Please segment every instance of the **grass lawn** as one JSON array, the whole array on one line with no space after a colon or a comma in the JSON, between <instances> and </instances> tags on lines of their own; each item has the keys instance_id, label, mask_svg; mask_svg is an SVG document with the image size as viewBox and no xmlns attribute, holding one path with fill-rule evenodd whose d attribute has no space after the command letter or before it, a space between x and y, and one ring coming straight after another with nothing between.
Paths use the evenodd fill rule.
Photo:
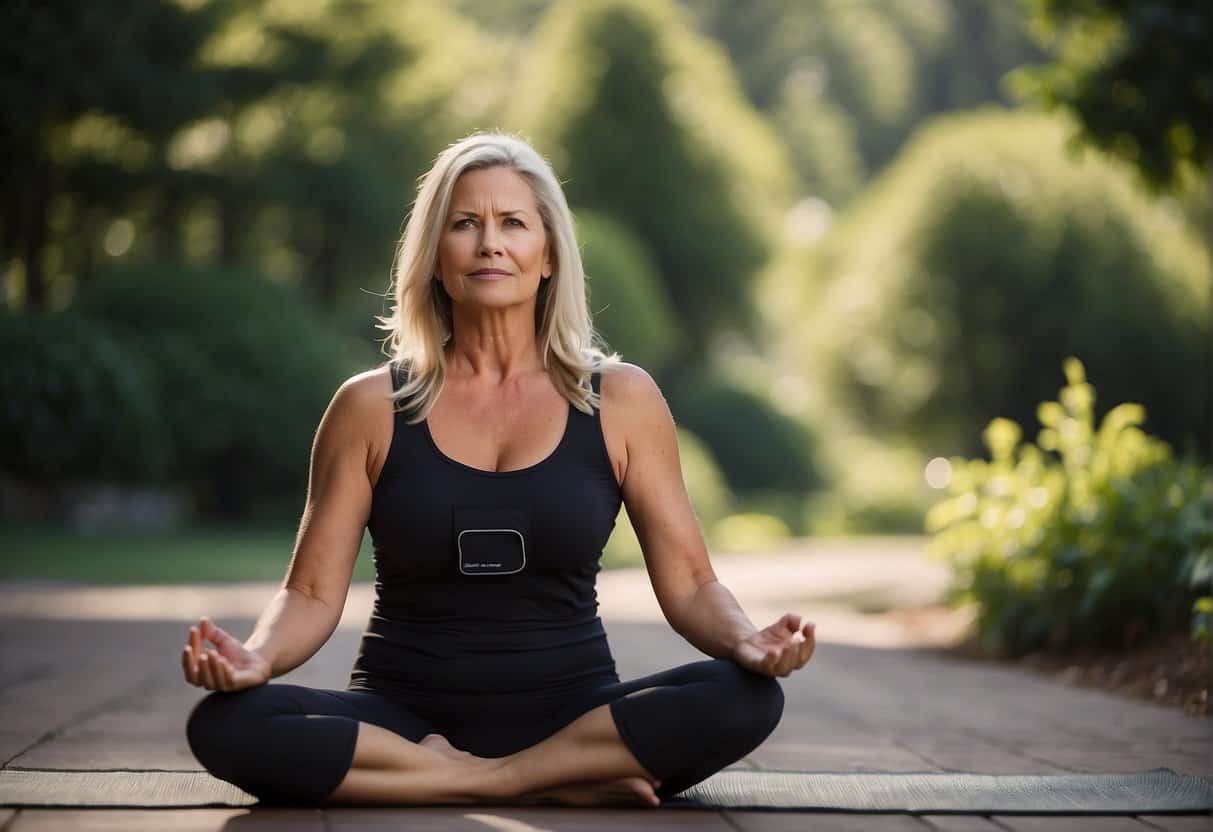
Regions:
<instances>
[{"instance_id":1,"label":"grass lawn","mask_svg":"<svg viewBox=\"0 0 1213 832\"><path fill-rule=\"evenodd\" d=\"M25 579L49 579L95 584L155 584L201 582L276 581L283 579L292 554L295 528L232 529L203 527L169 532L103 532L87 534L60 529L35 528L0 531L0 580ZM368 581L374 578L369 535L365 535L353 576L356 581Z\"/></svg>"},{"instance_id":2,"label":"grass lawn","mask_svg":"<svg viewBox=\"0 0 1213 832\"><path fill-rule=\"evenodd\" d=\"M247 529L202 527L168 532L141 533L127 532L102 532L87 534L56 528L0 529L0 580L51 580L95 584L166 584L200 582L279 581L284 577L291 556L296 530L292 528ZM373 581L374 573L369 533L365 533L353 576L354 581ZM604 567L614 567L613 558L605 559Z\"/></svg>"}]
</instances>

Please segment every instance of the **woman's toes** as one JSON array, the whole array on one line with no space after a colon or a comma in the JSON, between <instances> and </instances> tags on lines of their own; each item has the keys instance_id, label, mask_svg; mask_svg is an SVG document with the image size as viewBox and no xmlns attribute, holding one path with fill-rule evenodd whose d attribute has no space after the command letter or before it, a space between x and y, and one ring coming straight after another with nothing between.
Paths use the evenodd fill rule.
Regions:
<instances>
[{"instance_id":1,"label":"woman's toes","mask_svg":"<svg viewBox=\"0 0 1213 832\"><path fill-rule=\"evenodd\" d=\"M644 803L654 805L658 804L659 800L656 795L655 788L651 782L643 778L627 778L625 781L632 792L640 798Z\"/></svg>"}]
</instances>

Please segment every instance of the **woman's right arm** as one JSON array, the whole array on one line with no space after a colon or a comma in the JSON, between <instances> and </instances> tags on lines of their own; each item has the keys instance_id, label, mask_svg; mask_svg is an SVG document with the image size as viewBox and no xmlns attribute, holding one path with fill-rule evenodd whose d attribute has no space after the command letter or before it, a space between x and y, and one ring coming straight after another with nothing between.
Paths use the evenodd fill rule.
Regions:
<instances>
[{"instance_id":1,"label":"woman's right arm","mask_svg":"<svg viewBox=\"0 0 1213 832\"><path fill-rule=\"evenodd\" d=\"M188 648L186 673L187 681L220 691L247 686L247 680L230 686L233 676L244 676L237 663L247 663L251 651L265 660L266 681L298 667L318 651L331 636L340 620L370 509L372 488L370 478L371 436L387 412L383 394L387 387L377 373L365 373L346 382L335 394L319 425L312 450L306 502L292 558L283 586L261 614L252 634L243 645L208 620L200 623L197 636L191 631L192 656ZM219 650L200 650L199 636L214 642Z\"/></svg>"},{"instance_id":2,"label":"woman's right arm","mask_svg":"<svg viewBox=\"0 0 1213 832\"><path fill-rule=\"evenodd\" d=\"M330 638L340 619L350 587L352 574L370 511L372 489L368 473L371 432L384 405L376 375L364 374L349 380L337 391L320 423L312 451L306 502L293 555L283 586L267 607L244 646L263 655L271 665L271 677L279 676L306 662Z\"/></svg>"}]
</instances>

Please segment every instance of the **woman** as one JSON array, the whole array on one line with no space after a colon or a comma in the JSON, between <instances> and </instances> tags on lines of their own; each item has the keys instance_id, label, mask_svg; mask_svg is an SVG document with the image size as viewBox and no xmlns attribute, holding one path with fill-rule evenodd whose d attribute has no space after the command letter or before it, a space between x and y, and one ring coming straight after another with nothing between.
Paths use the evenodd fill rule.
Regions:
<instances>
[{"instance_id":1,"label":"woman","mask_svg":"<svg viewBox=\"0 0 1213 832\"><path fill-rule=\"evenodd\" d=\"M244 644L204 617L191 631L182 659L186 680L213 691L192 710L186 731L194 753L208 770L270 803L457 803L522 799L581 804L624 801L654 805L746 755L767 737L782 716L783 696L777 679L806 664L814 650L813 625L792 614L759 631L715 577L681 477L674 425L659 389L645 372L593 347L581 261L566 200L549 165L526 142L501 134L475 134L447 148L422 181L396 263L394 309L384 321L393 360L342 384L320 423L313 449L306 507L285 583ZM659 604L673 628L712 658L621 684L597 612L593 578L622 501L636 528ZM364 527L373 534L377 577L375 607L346 691L324 691L267 681L302 664L327 641L340 619Z\"/></svg>"}]
</instances>

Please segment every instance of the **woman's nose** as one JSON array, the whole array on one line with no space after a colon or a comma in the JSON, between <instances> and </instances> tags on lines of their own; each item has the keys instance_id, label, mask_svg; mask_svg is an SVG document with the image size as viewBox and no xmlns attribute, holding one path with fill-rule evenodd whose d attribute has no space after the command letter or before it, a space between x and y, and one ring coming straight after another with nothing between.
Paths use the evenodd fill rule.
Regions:
<instances>
[{"instance_id":1,"label":"woman's nose","mask_svg":"<svg viewBox=\"0 0 1213 832\"><path fill-rule=\"evenodd\" d=\"M498 239L498 232L494 224L490 222L485 224L481 237L481 245L482 253L496 252L500 252L500 245Z\"/></svg>"}]
</instances>

